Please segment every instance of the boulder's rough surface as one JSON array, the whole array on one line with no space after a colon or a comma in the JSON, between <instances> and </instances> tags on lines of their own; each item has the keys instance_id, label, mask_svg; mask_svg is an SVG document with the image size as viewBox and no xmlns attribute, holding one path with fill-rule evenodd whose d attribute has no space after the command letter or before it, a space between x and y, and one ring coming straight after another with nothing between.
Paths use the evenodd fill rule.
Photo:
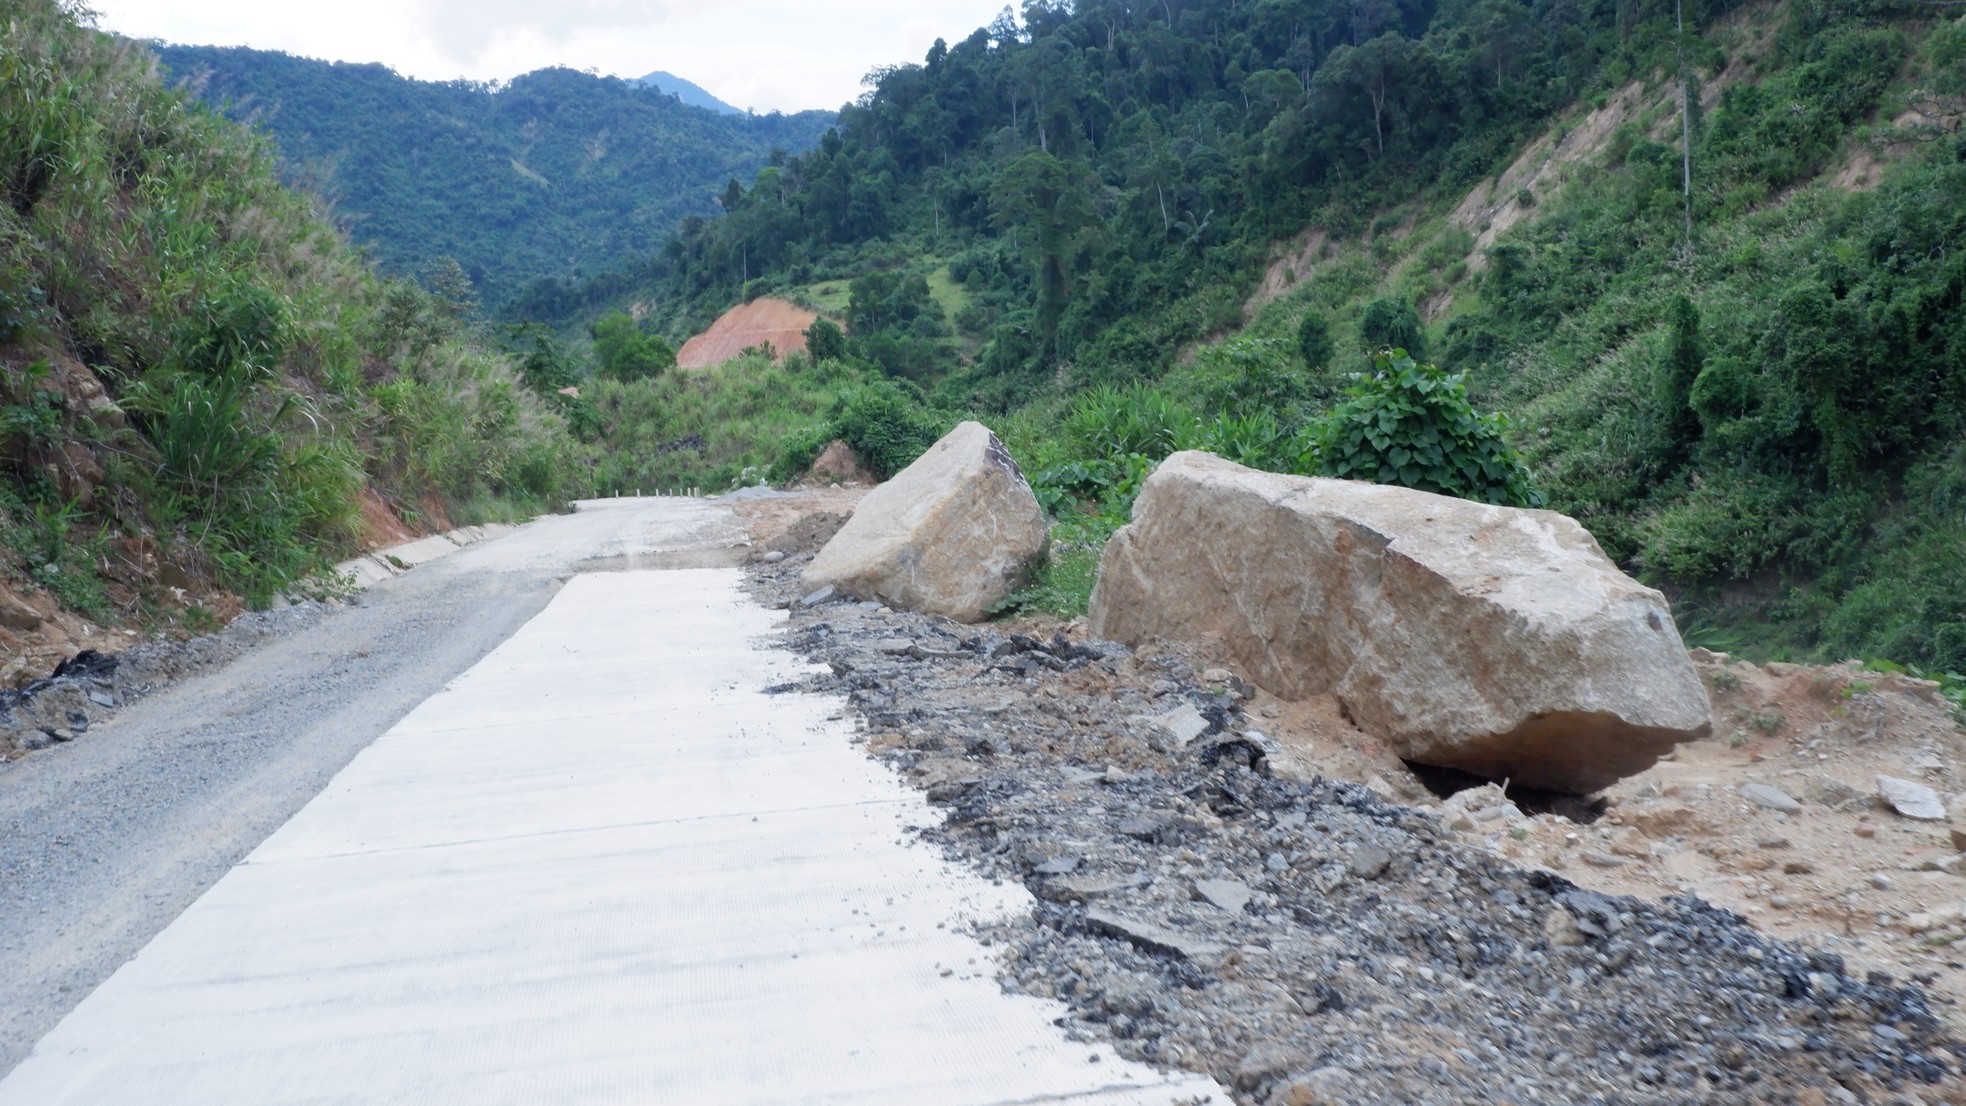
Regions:
<instances>
[{"instance_id":1,"label":"boulder's rough surface","mask_svg":"<svg viewBox=\"0 0 1966 1106\"><path fill-rule=\"evenodd\" d=\"M930 448L922 457L863 498L849 521L821 550L803 575L810 588L833 587L895 606L975 622L1026 580L1030 567L1043 555L1049 539L1046 519L1019 467L992 431L976 422L964 422Z\"/></svg>"},{"instance_id":2,"label":"boulder's rough surface","mask_svg":"<svg viewBox=\"0 0 1966 1106\"><path fill-rule=\"evenodd\" d=\"M1660 594L1625 577L1575 521L1553 512L1496 507L1399 488L1256 472L1202 452L1172 455L1146 483L1130 525L1116 533L1102 559L1089 617L1093 634L1133 645L1156 637L1214 644L1266 689L1289 700L1334 693L1360 728L1384 740L1403 758L1545 789L1588 793L1645 768L1675 744L1710 733L1711 705Z\"/></svg>"}]
</instances>

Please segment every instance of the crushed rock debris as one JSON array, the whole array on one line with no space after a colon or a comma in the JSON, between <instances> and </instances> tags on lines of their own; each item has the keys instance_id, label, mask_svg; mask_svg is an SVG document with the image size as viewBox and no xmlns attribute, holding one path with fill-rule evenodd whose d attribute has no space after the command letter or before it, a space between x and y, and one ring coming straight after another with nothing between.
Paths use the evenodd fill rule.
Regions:
<instances>
[{"instance_id":1,"label":"crushed rock debris","mask_svg":"<svg viewBox=\"0 0 1966 1106\"><path fill-rule=\"evenodd\" d=\"M1434 815L1390 802L1363 786L1324 778L1286 779L1270 771L1277 744L1250 728L1237 688L1208 683L1179 656L1068 637L1015 634L852 603L801 606L798 576L811 551L789 551L785 561L750 566L751 588L762 603L789 610L788 644L823 667L795 690L846 696L865 730L866 746L947 812L922 838L989 878L1021 881L1037 900L1031 915L985 928L1007 990L1063 1000L1074 1037L1106 1040L1132 1059L1211 1074L1247 1103L1966 1103L1966 1044L1949 1032L1919 982L1849 971L1838 955L1764 937L1742 918L1688 894L1652 901L1588 891L1549 871L1519 869L1469 844ZM1180 742L1162 720L1191 711L1203 727Z\"/></svg>"}]
</instances>

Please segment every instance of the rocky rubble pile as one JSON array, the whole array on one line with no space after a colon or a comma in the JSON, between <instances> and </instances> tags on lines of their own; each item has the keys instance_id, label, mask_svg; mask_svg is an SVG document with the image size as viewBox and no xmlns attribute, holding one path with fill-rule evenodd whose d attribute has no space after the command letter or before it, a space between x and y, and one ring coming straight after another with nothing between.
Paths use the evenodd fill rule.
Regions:
<instances>
[{"instance_id":1,"label":"rocky rubble pile","mask_svg":"<svg viewBox=\"0 0 1966 1106\"><path fill-rule=\"evenodd\" d=\"M1109 1039L1130 1057L1212 1073L1247 1103L1697 1103L1966 1102L1966 1051L1919 987L1878 974L1858 977L1837 956L1765 938L1740 918L1687 895L1650 902L1585 890L1548 871L1511 867L1463 837L1489 814L1479 797L1439 816L1392 804L1354 784L1271 772L1278 748L1246 714L1236 682L1205 686L1182 658L1054 635L1017 636L841 599L799 610L801 557L753 568L761 600L793 609L790 642L827 669L797 689L846 695L863 721L867 744L949 812L927 838L991 876L1023 882L1038 906L984 934L1001 952L1004 985L1069 1003L1072 1032Z\"/></svg>"}]
</instances>

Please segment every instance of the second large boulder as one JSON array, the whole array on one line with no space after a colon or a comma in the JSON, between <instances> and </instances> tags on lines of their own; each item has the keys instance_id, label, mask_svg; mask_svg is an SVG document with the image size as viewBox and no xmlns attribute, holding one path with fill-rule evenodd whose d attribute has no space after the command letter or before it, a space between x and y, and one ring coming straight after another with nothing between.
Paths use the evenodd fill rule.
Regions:
<instances>
[{"instance_id":1,"label":"second large boulder","mask_svg":"<svg viewBox=\"0 0 1966 1106\"><path fill-rule=\"evenodd\" d=\"M1586 794L1648 767L1674 744L1710 733L1711 705L1660 593L1624 576L1576 521L1559 514L1491 506L1402 488L1256 472L1202 452L1176 453L1146 482L1130 524L1115 534L1102 559L1090 611L1092 633L1132 645L1157 637L1214 644L1263 688L1288 699L1335 694L1356 724L1406 759L1539 788Z\"/></svg>"},{"instance_id":2,"label":"second large boulder","mask_svg":"<svg viewBox=\"0 0 1966 1106\"><path fill-rule=\"evenodd\" d=\"M975 622L1025 581L1031 568L1044 554L1048 541L1048 522L1021 470L995 435L980 423L964 422L926 451L919 459L863 498L850 520L813 560L804 575L809 588L834 587L851 594L878 599L890 605Z\"/></svg>"}]
</instances>

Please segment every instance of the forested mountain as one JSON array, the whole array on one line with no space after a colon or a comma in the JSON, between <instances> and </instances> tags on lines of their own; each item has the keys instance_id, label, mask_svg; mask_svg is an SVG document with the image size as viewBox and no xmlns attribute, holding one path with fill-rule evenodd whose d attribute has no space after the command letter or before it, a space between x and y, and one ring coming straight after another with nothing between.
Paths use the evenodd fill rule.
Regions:
<instances>
[{"instance_id":1,"label":"forested mountain","mask_svg":"<svg viewBox=\"0 0 1966 1106\"><path fill-rule=\"evenodd\" d=\"M1452 490L1459 476L1422 463L1387 431L1339 441L1331 420L1418 403L1441 387L1501 416L1537 497L1586 521L1615 559L1678 595L1699 640L1864 655L1966 671L1966 519L1959 510L1966 472L1966 22L1950 5L1912 0L1441 0L1031 0L987 27L888 70L812 152L778 160L724 198L725 218L689 220L661 256L602 279L532 289L527 310L571 319L618 301L655 302L653 322L680 336L739 299L772 291L832 312L848 323L847 359L913 382L925 410L984 412L1016 439L1050 501L1119 516L1140 476L1176 444L1203 444L1270 468L1349 472ZM1351 382L1371 349L1393 345L1439 364L1436 377L1380 361L1376 385Z\"/></svg>"},{"instance_id":2,"label":"forested mountain","mask_svg":"<svg viewBox=\"0 0 1966 1106\"><path fill-rule=\"evenodd\" d=\"M658 69L638 79L638 83L676 97L684 104L704 108L724 114L743 114L742 110L723 101L693 82Z\"/></svg>"},{"instance_id":3,"label":"forested mountain","mask_svg":"<svg viewBox=\"0 0 1966 1106\"><path fill-rule=\"evenodd\" d=\"M832 123L831 112L748 116L692 107L651 86L563 69L534 71L501 85L407 80L382 65L333 63L244 48L156 45L170 75L234 118L250 121L272 133L293 178L326 194L349 231L394 272L413 272L438 256L457 259L488 303L497 304L534 279L592 274L659 249L686 216L710 214L731 177L750 178L775 151L802 152Z\"/></svg>"}]
</instances>

